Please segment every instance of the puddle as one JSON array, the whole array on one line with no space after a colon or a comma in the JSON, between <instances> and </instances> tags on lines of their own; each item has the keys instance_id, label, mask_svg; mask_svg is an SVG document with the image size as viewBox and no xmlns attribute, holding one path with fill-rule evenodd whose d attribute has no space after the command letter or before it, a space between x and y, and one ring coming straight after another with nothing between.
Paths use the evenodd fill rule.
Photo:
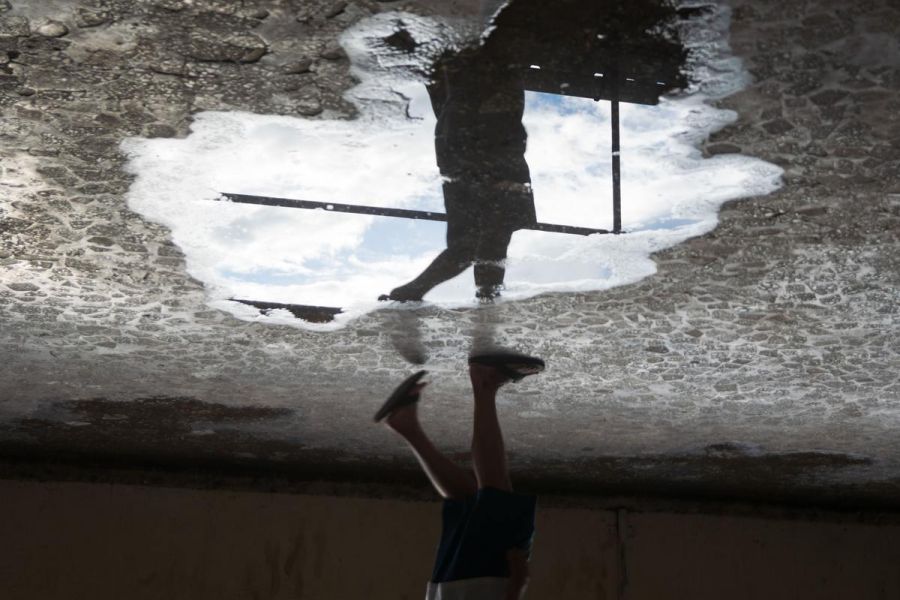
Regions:
<instances>
[{"instance_id":1,"label":"puddle","mask_svg":"<svg viewBox=\"0 0 900 600\"><path fill-rule=\"evenodd\" d=\"M232 112L200 112L187 139L127 139L123 144L136 179L129 193L129 208L172 229L173 240L185 253L189 273L206 284L210 304L243 318L315 329L334 329L371 310L400 304L377 298L410 299L454 307L522 299L550 291L600 290L637 281L656 272L650 254L715 228L719 206L727 200L770 193L780 185L781 168L754 158L735 154L703 158L697 146L711 133L736 119L734 112L713 108L710 103L743 87L746 74L727 46L728 8L719 4L603 3L575 1L552 3L512 1L485 30L484 13L469 20L428 18L402 13L382 13L353 26L341 38L360 83L346 94L359 110L358 119L299 118ZM583 232L614 229L610 102L599 98L620 97L621 183L621 234ZM225 201L223 193L310 201L321 208L272 207Z\"/></svg>"}]
</instances>

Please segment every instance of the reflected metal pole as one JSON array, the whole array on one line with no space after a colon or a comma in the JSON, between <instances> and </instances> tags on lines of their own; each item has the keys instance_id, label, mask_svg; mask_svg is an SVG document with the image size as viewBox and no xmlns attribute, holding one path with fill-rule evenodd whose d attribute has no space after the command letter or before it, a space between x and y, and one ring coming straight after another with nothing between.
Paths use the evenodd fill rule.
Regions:
<instances>
[{"instance_id":1,"label":"reflected metal pole","mask_svg":"<svg viewBox=\"0 0 900 600\"><path fill-rule=\"evenodd\" d=\"M619 100L614 97L611 101L612 154L613 209L613 228L612 232L615 234L621 233L621 194L620 151Z\"/></svg>"},{"instance_id":2,"label":"reflected metal pole","mask_svg":"<svg viewBox=\"0 0 900 600\"><path fill-rule=\"evenodd\" d=\"M245 204L252 204L264 206L321 210L329 212L357 214L444 222L448 220L445 213L384 207L365 206L327 202L302 200L273 197L231 193L223 193L215 200ZM585 236L597 234L608 234L613 232L603 229L535 222L520 228L532 230Z\"/></svg>"}]
</instances>

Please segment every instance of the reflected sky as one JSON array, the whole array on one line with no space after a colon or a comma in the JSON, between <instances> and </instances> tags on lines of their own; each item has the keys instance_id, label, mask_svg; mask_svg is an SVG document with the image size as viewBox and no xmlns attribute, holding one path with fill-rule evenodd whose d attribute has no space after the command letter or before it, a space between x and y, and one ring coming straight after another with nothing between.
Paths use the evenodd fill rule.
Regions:
<instances>
[{"instance_id":1,"label":"reflected sky","mask_svg":"<svg viewBox=\"0 0 900 600\"><path fill-rule=\"evenodd\" d=\"M341 38L361 83L346 95L359 107L360 117L352 121L325 118L311 119L232 112L198 113L187 139L129 139L123 145L136 178L128 196L131 209L168 226L186 256L189 272L207 285L210 303L244 318L322 329L341 327L360 314L386 305L376 298L421 273L445 247L446 223L300 209L252 206L219 201L221 192L445 212L441 175L435 157L435 119L421 67L461 39L450 24L400 13L383 13L357 24ZM780 168L757 159L734 154L702 159L698 143L737 117L732 112L711 107L709 101L740 87L745 74L727 49L727 10L721 10L682 30L686 45L697 44L704 61L691 67L701 78L686 89L662 98L657 106L621 104L623 235L582 236L517 229L511 236L501 301L521 299L550 291L599 290L636 281L656 271L649 254L715 228L718 207L727 200L771 192L780 185ZM538 222L597 228L612 228L610 108L607 101L528 91L522 120L528 135L526 154ZM264 317L253 308L227 301L231 298L342 308L344 312L331 324L306 323L283 311ZM472 268L426 292L425 301L450 306L475 305ZM417 52L402 52L379 43L396 31L400 21L419 43Z\"/></svg>"}]
</instances>

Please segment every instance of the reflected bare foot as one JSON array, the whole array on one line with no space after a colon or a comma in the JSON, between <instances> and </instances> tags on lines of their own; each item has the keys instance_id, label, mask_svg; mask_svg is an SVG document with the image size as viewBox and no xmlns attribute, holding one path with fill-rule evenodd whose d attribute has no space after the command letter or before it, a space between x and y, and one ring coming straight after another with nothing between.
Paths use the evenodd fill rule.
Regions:
<instances>
[{"instance_id":1,"label":"reflected bare foot","mask_svg":"<svg viewBox=\"0 0 900 600\"><path fill-rule=\"evenodd\" d=\"M390 293L379 296L378 300L381 301L418 302L422 301L424 293L407 285L393 289Z\"/></svg>"}]
</instances>

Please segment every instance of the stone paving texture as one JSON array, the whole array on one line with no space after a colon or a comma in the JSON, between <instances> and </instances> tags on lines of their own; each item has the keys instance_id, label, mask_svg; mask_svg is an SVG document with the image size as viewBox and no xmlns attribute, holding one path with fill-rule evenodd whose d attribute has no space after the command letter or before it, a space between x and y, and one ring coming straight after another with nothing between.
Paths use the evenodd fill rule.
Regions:
<instances>
[{"instance_id":1,"label":"stone paving texture","mask_svg":"<svg viewBox=\"0 0 900 600\"><path fill-rule=\"evenodd\" d=\"M425 309L407 316L418 324L433 380L420 411L427 430L452 454L465 460L471 420L464 357L485 338L547 358L548 372L505 391L500 404L515 480L536 489L896 505L900 494L900 325L900 37L900 4L896 0L734 1L731 45L755 79L748 88L720 103L741 117L704 144L707 154L742 152L783 166L786 186L774 195L727 204L716 231L654 256L659 273L636 284L599 293L555 294L480 310ZM123 0L0 2L0 448L8 457L189 465L215 461L306 476L416 482L416 465L400 442L370 420L385 394L413 368L398 353L410 334L394 310L370 314L335 334L242 322L205 306L203 286L186 275L183 256L162 227L129 212L124 197L130 183L118 145L125 136L184 137L199 110L238 110L319 118L353 118L353 108L341 95L354 83L336 37L350 24L378 11L407 10L428 14L434 3L354 1Z\"/></svg>"}]
</instances>

